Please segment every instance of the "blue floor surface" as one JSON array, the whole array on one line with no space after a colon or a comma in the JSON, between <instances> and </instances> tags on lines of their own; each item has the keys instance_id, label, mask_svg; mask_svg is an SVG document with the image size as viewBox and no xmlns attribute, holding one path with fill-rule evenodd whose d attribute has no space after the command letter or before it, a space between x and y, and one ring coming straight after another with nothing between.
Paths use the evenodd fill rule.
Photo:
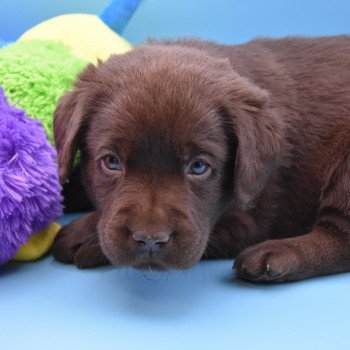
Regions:
<instances>
[{"instance_id":1,"label":"blue floor surface","mask_svg":"<svg viewBox=\"0 0 350 350\"><path fill-rule=\"evenodd\" d=\"M0 269L0 350L82 349L86 350L111 349L131 350L148 349L158 350L255 349L283 350L308 349L349 349L350 273L279 285L254 285L237 280L231 270L232 261L201 262L189 271L172 271L167 273L143 272L131 269L119 269L108 267L85 270L80 270L71 265L59 264L50 256L39 261L30 263L11 263ZM66 216L62 222L66 222L71 218Z\"/></svg>"}]
</instances>

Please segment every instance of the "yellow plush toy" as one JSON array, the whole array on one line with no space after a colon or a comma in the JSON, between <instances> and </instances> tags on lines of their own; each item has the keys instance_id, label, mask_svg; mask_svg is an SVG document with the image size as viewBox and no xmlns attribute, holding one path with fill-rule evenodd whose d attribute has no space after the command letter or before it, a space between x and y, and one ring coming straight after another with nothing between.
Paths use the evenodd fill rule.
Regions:
<instances>
[{"instance_id":1,"label":"yellow plush toy","mask_svg":"<svg viewBox=\"0 0 350 350\"><path fill-rule=\"evenodd\" d=\"M84 14L67 14L61 16L55 17L39 24L29 30L21 36L19 40L56 40L64 43L72 49L72 53L78 57L90 62L96 62L98 58L102 60L108 59L111 54L121 54L131 50L132 46L124 39L114 32L98 17L94 15Z\"/></svg>"},{"instance_id":2,"label":"yellow plush toy","mask_svg":"<svg viewBox=\"0 0 350 350\"><path fill-rule=\"evenodd\" d=\"M31 235L27 244L26 245L22 245L15 255L14 260L21 261L26 261L38 259L46 253L47 253L50 248L51 247L56 236L61 227L58 223L52 222L48 227L36 233Z\"/></svg>"}]
</instances>

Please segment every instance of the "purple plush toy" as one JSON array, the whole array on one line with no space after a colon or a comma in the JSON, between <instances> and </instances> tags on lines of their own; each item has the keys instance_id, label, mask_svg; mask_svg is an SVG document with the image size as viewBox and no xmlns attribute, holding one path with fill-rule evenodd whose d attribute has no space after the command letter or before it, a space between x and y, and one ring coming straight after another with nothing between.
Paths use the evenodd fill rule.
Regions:
<instances>
[{"instance_id":1,"label":"purple plush toy","mask_svg":"<svg viewBox=\"0 0 350 350\"><path fill-rule=\"evenodd\" d=\"M56 161L56 150L49 144L44 130L39 121L27 117L23 111L9 105L3 91L0 86L0 265L11 259L22 244L27 242L31 234L42 229L62 214L62 208Z\"/></svg>"}]
</instances>

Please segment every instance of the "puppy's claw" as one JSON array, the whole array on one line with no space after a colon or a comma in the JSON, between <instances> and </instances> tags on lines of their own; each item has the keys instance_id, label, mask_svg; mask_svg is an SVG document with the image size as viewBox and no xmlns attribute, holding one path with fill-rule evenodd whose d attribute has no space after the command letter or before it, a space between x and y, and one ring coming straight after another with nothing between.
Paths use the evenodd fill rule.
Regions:
<instances>
[{"instance_id":1,"label":"puppy's claw","mask_svg":"<svg viewBox=\"0 0 350 350\"><path fill-rule=\"evenodd\" d=\"M298 258L290 247L282 242L274 241L267 241L254 246L249 247L240 253L236 260L234 265L236 272L238 278L249 281L256 282L280 282L294 279L293 275L298 265Z\"/></svg>"}]
</instances>

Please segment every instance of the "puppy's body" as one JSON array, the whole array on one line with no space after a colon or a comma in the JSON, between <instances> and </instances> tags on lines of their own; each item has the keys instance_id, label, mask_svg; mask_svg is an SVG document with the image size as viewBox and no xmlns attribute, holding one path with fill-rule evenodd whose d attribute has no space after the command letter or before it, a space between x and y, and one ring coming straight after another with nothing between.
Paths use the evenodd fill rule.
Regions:
<instances>
[{"instance_id":1,"label":"puppy's body","mask_svg":"<svg viewBox=\"0 0 350 350\"><path fill-rule=\"evenodd\" d=\"M196 262L203 253L208 257L236 257L236 269L240 277L255 281L282 281L350 270L350 179L350 38L344 37L309 39L290 38L278 40L257 40L241 46L226 46L191 40L156 43L142 47L125 56L114 57L97 68L89 67L81 76L74 91L62 100L55 117L55 131L62 179L67 175L76 148L82 149L82 165L87 190L96 208L96 212L64 229L54 248L57 259L88 267L109 261L115 264L159 268L186 268ZM116 172L101 171L101 158L110 153L117 154L123 166ZM211 167L202 177L187 171L197 159L204 159ZM169 241L158 243L165 231ZM150 246L148 237L159 239ZM147 247L141 251L135 242Z\"/></svg>"},{"instance_id":2,"label":"puppy's body","mask_svg":"<svg viewBox=\"0 0 350 350\"><path fill-rule=\"evenodd\" d=\"M345 156L350 149L350 37L309 39L291 38L276 40L257 40L238 47L216 45L211 43L191 42L192 45L220 58L227 57L235 71L269 93L269 104L283 121L284 134L283 149L277 170L270 178L257 202L257 207L248 212L254 217L254 227L251 232L256 232L258 241L268 238L284 238L304 234L310 231L315 224L323 188L335 166L335 161ZM238 249L234 255L244 248L239 243L252 237L244 232L234 246ZM343 195L349 194L347 199L350 206L350 194L345 187Z\"/></svg>"}]
</instances>

